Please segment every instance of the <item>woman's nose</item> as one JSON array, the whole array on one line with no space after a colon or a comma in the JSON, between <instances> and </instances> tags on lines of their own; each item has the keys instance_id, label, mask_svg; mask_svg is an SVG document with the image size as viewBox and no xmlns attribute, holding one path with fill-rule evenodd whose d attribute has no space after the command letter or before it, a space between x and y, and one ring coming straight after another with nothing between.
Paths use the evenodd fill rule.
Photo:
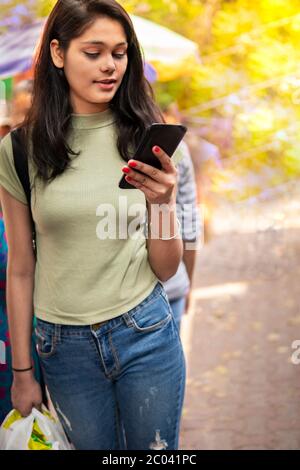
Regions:
<instances>
[{"instance_id":1,"label":"woman's nose","mask_svg":"<svg viewBox=\"0 0 300 470\"><path fill-rule=\"evenodd\" d=\"M110 58L109 56L105 58L104 57L103 63L101 65L101 70L104 71L110 70L114 71L116 67L113 59L110 55Z\"/></svg>"}]
</instances>

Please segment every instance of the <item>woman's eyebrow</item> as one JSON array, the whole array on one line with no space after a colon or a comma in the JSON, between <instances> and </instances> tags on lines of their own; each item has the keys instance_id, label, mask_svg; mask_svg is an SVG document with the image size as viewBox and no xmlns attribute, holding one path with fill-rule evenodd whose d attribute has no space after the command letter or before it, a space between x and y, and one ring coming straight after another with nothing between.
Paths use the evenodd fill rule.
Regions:
<instances>
[{"instance_id":1,"label":"woman's eyebrow","mask_svg":"<svg viewBox=\"0 0 300 470\"><path fill-rule=\"evenodd\" d=\"M88 44L101 45L108 46L108 44L102 41L93 40L91 41L85 41L80 43L83 44ZM128 44L127 42L121 42L117 44L114 47L125 45L129 45Z\"/></svg>"}]
</instances>

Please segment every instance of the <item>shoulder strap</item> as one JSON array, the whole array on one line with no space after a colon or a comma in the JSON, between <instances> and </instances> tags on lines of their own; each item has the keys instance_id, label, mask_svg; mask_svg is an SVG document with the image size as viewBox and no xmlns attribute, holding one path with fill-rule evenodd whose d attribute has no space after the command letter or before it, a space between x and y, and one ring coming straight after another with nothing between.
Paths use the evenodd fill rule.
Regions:
<instances>
[{"instance_id":1,"label":"shoulder strap","mask_svg":"<svg viewBox=\"0 0 300 470\"><path fill-rule=\"evenodd\" d=\"M12 142L14 163L17 174L20 181L23 187L28 203L32 225L33 237L33 247L35 252L35 230L34 223L31 210L31 193L29 173L28 164L28 160L21 134L23 128L19 127L11 131L11 136Z\"/></svg>"},{"instance_id":2,"label":"shoulder strap","mask_svg":"<svg viewBox=\"0 0 300 470\"><path fill-rule=\"evenodd\" d=\"M24 145L22 141L21 133L21 129L20 127L11 131L12 142L14 162L16 171L20 181L23 187L28 203L30 209L31 194L30 185L27 156L24 149Z\"/></svg>"}]
</instances>

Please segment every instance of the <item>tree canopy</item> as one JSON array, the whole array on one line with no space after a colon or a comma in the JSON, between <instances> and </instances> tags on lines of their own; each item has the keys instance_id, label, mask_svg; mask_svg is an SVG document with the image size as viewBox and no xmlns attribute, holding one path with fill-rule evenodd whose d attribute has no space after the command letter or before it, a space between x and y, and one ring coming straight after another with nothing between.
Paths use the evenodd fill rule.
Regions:
<instances>
[{"instance_id":1,"label":"tree canopy","mask_svg":"<svg viewBox=\"0 0 300 470\"><path fill-rule=\"evenodd\" d=\"M246 197L261 191L261 187L277 185L300 175L300 144L298 140L300 92L299 48L300 32L300 0L211 0L125 0L120 2L128 12L146 18L173 30L198 43L201 62L190 71L188 67L184 75L176 80L153 85L160 105L175 101L191 121L203 128L202 135L220 148L225 166L217 179L219 187L226 191L228 195L237 194L235 185L232 193L230 182L236 178L243 182L239 197ZM21 3L15 0L1 0L0 32L18 24L31 21L34 17L47 16L57 0L28 0ZM219 131L223 124L225 136Z\"/></svg>"}]
</instances>

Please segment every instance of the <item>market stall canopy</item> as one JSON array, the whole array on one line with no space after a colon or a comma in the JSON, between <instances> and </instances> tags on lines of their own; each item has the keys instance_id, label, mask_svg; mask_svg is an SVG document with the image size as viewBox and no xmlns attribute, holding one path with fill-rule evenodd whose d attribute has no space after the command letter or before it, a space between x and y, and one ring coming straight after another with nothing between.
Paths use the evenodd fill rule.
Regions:
<instances>
[{"instance_id":1,"label":"market stall canopy","mask_svg":"<svg viewBox=\"0 0 300 470\"><path fill-rule=\"evenodd\" d=\"M165 81L172 80L187 74L187 69L191 70L195 64L200 62L200 58L198 44L164 27L153 22L137 16L131 15L132 22L144 53L146 60L154 66L157 71L159 81Z\"/></svg>"},{"instance_id":2,"label":"market stall canopy","mask_svg":"<svg viewBox=\"0 0 300 470\"><path fill-rule=\"evenodd\" d=\"M183 74L186 74L186 68L191 66L193 60L199 60L197 44L173 32L166 28L134 15L131 15L135 30L143 50L146 62L145 72L148 79L153 82L156 78L161 81L171 80ZM4 78L12 76L25 71L31 68L33 57L43 29L46 19L42 19L13 30L0 37L0 78Z\"/></svg>"},{"instance_id":3,"label":"market stall canopy","mask_svg":"<svg viewBox=\"0 0 300 470\"><path fill-rule=\"evenodd\" d=\"M31 68L34 54L36 46L39 40L44 23L44 21L36 21L34 23L22 26L21 28L15 29L5 34L0 36L0 78L4 78L13 76L21 72L24 72Z\"/></svg>"}]
</instances>

